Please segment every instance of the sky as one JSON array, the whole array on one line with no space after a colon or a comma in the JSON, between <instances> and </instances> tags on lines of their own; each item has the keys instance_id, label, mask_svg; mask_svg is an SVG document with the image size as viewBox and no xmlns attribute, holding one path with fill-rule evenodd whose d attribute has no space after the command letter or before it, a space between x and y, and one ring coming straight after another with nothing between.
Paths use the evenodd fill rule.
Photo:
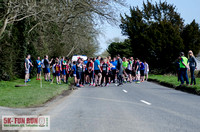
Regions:
<instances>
[{"instance_id":1,"label":"sky","mask_svg":"<svg viewBox=\"0 0 200 132\"><path fill-rule=\"evenodd\" d=\"M185 20L185 24L188 24L192 22L194 18L196 21L196 22L200 24L200 0L160 0L162 1L166 1L171 4L175 5L177 9L177 12L180 13L181 17ZM119 25L111 25L106 23L101 26L102 34L98 36L98 40L100 44L100 49L99 53L101 53L107 49L108 45L108 40L112 40L115 38L120 38L120 40L123 40L127 38L127 36L123 36L121 33L121 28L120 30ZM143 0L127 0L127 7L122 7L119 12L119 13L123 14L125 13L129 15L129 8L133 6L137 6L141 8L142 6ZM158 2L160 1L158 0L152 0L153 4L155 1ZM120 19L119 20L120 22Z\"/></svg>"}]
</instances>

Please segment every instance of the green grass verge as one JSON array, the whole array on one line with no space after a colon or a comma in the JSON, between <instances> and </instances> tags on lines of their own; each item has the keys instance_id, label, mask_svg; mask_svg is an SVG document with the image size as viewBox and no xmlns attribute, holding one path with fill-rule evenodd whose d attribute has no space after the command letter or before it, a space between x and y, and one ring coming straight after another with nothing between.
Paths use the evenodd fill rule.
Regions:
<instances>
[{"instance_id":1,"label":"green grass verge","mask_svg":"<svg viewBox=\"0 0 200 132\"><path fill-rule=\"evenodd\" d=\"M149 75L150 80L151 79L155 79L160 81L163 82L169 83L175 86L179 86L180 84L181 83L176 80L178 80L176 76L172 75ZM189 86L187 87L193 88L199 91L200 89L200 78L196 78L197 85L193 86Z\"/></svg>"},{"instance_id":2,"label":"green grass verge","mask_svg":"<svg viewBox=\"0 0 200 132\"><path fill-rule=\"evenodd\" d=\"M33 78L32 77L31 82L27 82L28 86L20 87L15 87L15 85L22 85L24 84L24 80L23 79L19 79L11 81L0 81L0 106L11 107L19 108L28 107L40 106L40 105L45 103L46 102L50 99L60 94L65 90L68 90L69 88L70 87L66 84L57 85L54 80L54 84L50 84L50 82L44 82L46 81L42 80L42 87L41 89L40 81L35 78ZM72 78L70 78L69 81L70 83L72 80Z\"/></svg>"}]
</instances>

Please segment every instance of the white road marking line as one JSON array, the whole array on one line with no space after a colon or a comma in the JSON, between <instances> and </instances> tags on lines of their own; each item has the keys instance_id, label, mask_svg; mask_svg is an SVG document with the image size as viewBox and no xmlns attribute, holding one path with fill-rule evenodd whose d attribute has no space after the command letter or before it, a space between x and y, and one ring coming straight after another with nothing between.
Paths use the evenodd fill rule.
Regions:
<instances>
[{"instance_id":1,"label":"white road marking line","mask_svg":"<svg viewBox=\"0 0 200 132\"><path fill-rule=\"evenodd\" d=\"M152 104L144 100L140 100L141 102L147 104L147 105L151 105Z\"/></svg>"},{"instance_id":2,"label":"white road marking line","mask_svg":"<svg viewBox=\"0 0 200 132\"><path fill-rule=\"evenodd\" d=\"M123 89L123 92L127 93L127 91Z\"/></svg>"}]
</instances>

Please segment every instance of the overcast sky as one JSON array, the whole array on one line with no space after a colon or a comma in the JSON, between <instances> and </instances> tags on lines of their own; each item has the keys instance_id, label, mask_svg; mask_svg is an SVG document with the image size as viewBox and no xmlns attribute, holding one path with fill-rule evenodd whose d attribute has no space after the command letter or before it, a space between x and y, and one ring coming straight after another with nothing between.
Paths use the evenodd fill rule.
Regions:
<instances>
[{"instance_id":1,"label":"overcast sky","mask_svg":"<svg viewBox=\"0 0 200 132\"><path fill-rule=\"evenodd\" d=\"M199 9L200 4L200 0L160 0L162 1L166 1L171 4L173 4L176 6L177 10L181 15L181 17L185 20L185 24L191 23L194 18L200 25L200 7ZM112 24L112 26L108 24L105 24L101 26L103 33L101 36L100 34L98 38L100 45L100 49L101 47L100 53L107 49L108 44L106 42L115 38L117 38L124 39L128 37L126 37L121 35L121 30L119 27L119 25L113 26ZM125 14L123 13L129 14L129 7L132 6L139 6L141 9L143 1L144 0L127 0L127 7L122 7L120 10L119 14ZM159 0L152 0L154 3L155 1L159 2Z\"/></svg>"}]
</instances>

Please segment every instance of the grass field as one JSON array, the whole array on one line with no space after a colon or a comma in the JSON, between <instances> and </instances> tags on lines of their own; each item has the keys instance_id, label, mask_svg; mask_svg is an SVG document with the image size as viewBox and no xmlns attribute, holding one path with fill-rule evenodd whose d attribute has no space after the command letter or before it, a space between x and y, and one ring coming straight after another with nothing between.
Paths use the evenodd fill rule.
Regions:
<instances>
[{"instance_id":1,"label":"grass field","mask_svg":"<svg viewBox=\"0 0 200 132\"><path fill-rule=\"evenodd\" d=\"M40 105L45 103L46 102L50 99L54 97L59 94L61 94L64 90L68 90L69 88L70 87L66 84L57 85L54 80L54 84L50 84L50 82L48 82L42 81L42 87L41 89L40 81L36 80L36 78L32 78L31 81L32 82L27 82L28 86L22 87L15 87L15 85L22 85L24 84L24 80L23 79L19 79L12 81L0 81L0 106L13 107L21 108L25 107L29 107L40 106ZM70 77L69 82L73 80Z\"/></svg>"},{"instance_id":2,"label":"grass field","mask_svg":"<svg viewBox=\"0 0 200 132\"><path fill-rule=\"evenodd\" d=\"M179 86L180 84L181 83L176 80L178 80L176 76L170 75L149 75L149 78L158 80L164 82L166 82L172 84L176 86ZM200 78L196 78L197 85L193 86L187 86L189 87L197 89L195 90L200 90ZM191 81L191 79L188 80Z\"/></svg>"}]
</instances>

